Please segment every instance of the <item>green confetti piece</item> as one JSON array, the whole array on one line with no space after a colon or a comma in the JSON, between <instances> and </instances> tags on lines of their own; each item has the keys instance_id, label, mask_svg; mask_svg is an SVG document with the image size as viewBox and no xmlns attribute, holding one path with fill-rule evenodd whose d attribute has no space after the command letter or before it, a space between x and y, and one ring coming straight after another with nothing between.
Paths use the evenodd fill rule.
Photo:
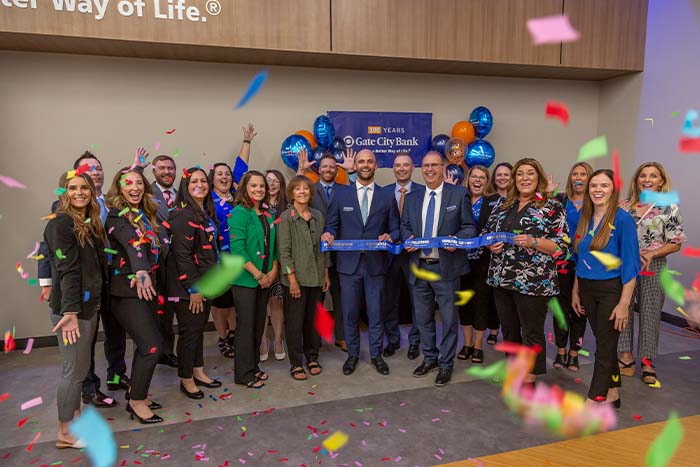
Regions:
<instances>
[{"instance_id":1,"label":"green confetti piece","mask_svg":"<svg viewBox=\"0 0 700 467\"><path fill-rule=\"evenodd\" d=\"M128 213L130 208L126 207L118 213L119 218L120 217Z\"/></svg>"},{"instance_id":2,"label":"green confetti piece","mask_svg":"<svg viewBox=\"0 0 700 467\"><path fill-rule=\"evenodd\" d=\"M583 356L588 357L590 356L590 354L587 350L581 349L580 349L578 353Z\"/></svg>"},{"instance_id":3,"label":"green confetti piece","mask_svg":"<svg viewBox=\"0 0 700 467\"><path fill-rule=\"evenodd\" d=\"M671 115L673 116L671 117L675 117L674 118L678 116L680 114L677 111L673 111Z\"/></svg>"},{"instance_id":4,"label":"green confetti piece","mask_svg":"<svg viewBox=\"0 0 700 467\"><path fill-rule=\"evenodd\" d=\"M67 257L63 254L61 249L59 248L58 248L55 253L56 257L60 260L66 259Z\"/></svg>"},{"instance_id":5,"label":"green confetti piece","mask_svg":"<svg viewBox=\"0 0 700 467\"><path fill-rule=\"evenodd\" d=\"M91 144L91 149L96 150L98 150L100 146L97 144Z\"/></svg>"},{"instance_id":6,"label":"green confetti piece","mask_svg":"<svg viewBox=\"0 0 700 467\"><path fill-rule=\"evenodd\" d=\"M506 365L506 360L500 360L486 367L472 366L464 371L469 375L478 378L478 379L489 380L497 379L501 381L504 379L507 370Z\"/></svg>"},{"instance_id":7,"label":"green confetti piece","mask_svg":"<svg viewBox=\"0 0 700 467\"><path fill-rule=\"evenodd\" d=\"M664 467L668 465L680 444L684 435L684 431L676 412L672 411L662 431L652 443L648 450L645 463L646 467Z\"/></svg>"},{"instance_id":8,"label":"green confetti piece","mask_svg":"<svg viewBox=\"0 0 700 467\"><path fill-rule=\"evenodd\" d=\"M66 188L56 188L54 191L55 195L60 196L66 192L67 191Z\"/></svg>"},{"instance_id":9,"label":"green confetti piece","mask_svg":"<svg viewBox=\"0 0 700 467\"><path fill-rule=\"evenodd\" d=\"M220 263L205 274L194 286L197 291L207 298L215 298L220 296L230 288L234 280L239 276L243 269L244 261L242 257L228 254L222 254Z\"/></svg>"},{"instance_id":10,"label":"green confetti piece","mask_svg":"<svg viewBox=\"0 0 700 467\"><path fill-rule=\"evenodd\" d=\"M136 451L137 451L141 450L144 446L144 444L140 444L136 449Z\"/></svg>"},{"instance_id":11,"label":"green confetti piece","mask_svg":"<svg viewBox=\"0 0 700 467\"><path fill-rule=\"evenodd\" d=\"M678 359L681 360L690 360L693 359L689 356L679 356Z\"/></svg>"},{"instance_id":12,"label":"green confetti piece","mask_svg":"<svg viewBox=\"0 0 700 467\"><path fill-rule=\"evenodd\" d=\"M113 249L108 248L104 248L103 252L110 254L118 254L118 251Z\"/></svg>"},{"instance_id":13,"label":"green confetti piece","mask_svg":"<svg viewBox=\"0 0 700 467\"><path fill-rule=\"evenodd\" d=\"M236 418L238 419L236 420L240 422L243 421L242 417L238 416Z\"/></svg>"},{"instance_id":14,"label":"green confetti piece","mask_svg":"<svg viewBox=\"0 0 700 467\"><path fill-rule=\"evenodd\" d=\"M523 230L513 230L513 233L518 234L522 234L523 232Z\"/></svg>"},{"instance_id":15,"label":"green confetti piece","mask_svg":"<svg viewBox=\"0 0 700 467\"><path fill-rule=\"evenodd\" d=\"M667 267L664 267L660 273L660 283L663 290L666 295L681 306L685 306L685 301L684 296L685 290L682 284L674 279L673 280L672 273Z\"/></svg>"},{"instance_id":16,"label":"green confetti piece","mask_svg":"<svg viewBox=\"0 0 700 467\"><path fill-rule=\"evenodd\" d=\"M580 162L602 157L606 156L608 151L607 141L605 136L600 136L589 141L582 146L579 151L579 155L577 161Z\"/></svg>"},{"instance_id":17,"label":"green confetti piece","mask_svg":"<svg viewBox=\"0 0 700 467\"><path fill-rule=\"evenodd\" d=\"M37 279L30 278L28 281L29 286L34 286L38 285L38 283Z\"/></svg>"},{"instance_id":18,"label":"green confetti piece","mask_svg":"<svg viewBox=\"0 0 700 467\"><path fill-rule=\"evenodd\" d=\"M555 296L548 302L548 306L557 322L560 328L564 330L568 330L568 321L558 300Z\"/></svg>"},{"instance_id":19,"label":"green confetti piece","mask_svg":"<svg viewBox=\"0 0 700 467\"><path fill-rule=\"evenodd\" d=\"M181 153L180 152L179 148L176 148L173 154L173 157L179 157L177 156Z\"/></svg>"},{"instance_id":20,"label":"green confetti piece","mask_svg":"<svg viewBox=\"0 0 700 467\"><path fill-rule=\"evenodd\" d=\"M91 223L91 218L87 218L85 221L86 225L87 224Z\"/></svg>"},{"instance_id":21,"label":"green confetti piece","mask_svg":"<svg viewBox=\"0 0 700 467\"><path fill-rule=\"evenodd\" d=\"M108 381L108 383L113 384L119 384L120 380L120 375L117 374L116 373L111 381Z\"/></svg>"}]
</instances>

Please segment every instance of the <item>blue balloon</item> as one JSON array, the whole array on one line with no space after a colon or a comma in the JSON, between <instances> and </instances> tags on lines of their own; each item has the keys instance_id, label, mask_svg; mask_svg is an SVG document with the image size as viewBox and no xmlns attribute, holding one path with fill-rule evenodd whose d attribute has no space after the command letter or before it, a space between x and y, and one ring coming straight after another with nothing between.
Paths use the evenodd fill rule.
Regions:
<instances>
[{"instance_id":1,"label":"blue balloon","mask_svg":"<svg viewBox=\"0 0 700 467\"><path fill-rule=\"evenodd\" d=\"M329 118L324 115L320 115L315 120L313 126L313 132L318 146L328 149L328 148L332 147L335 136L333 124Z\"/></svg>"},{"instance_id":2,"label":"blue balloon","mask_svg":"<svg viewBox=\"0 0 700 467\"><path fill-rule=\"evenodd\" d=\"M335 148L331 149L331 154L335 157L337 164L342 164L344 161L345 156L345 152L344 149L338 148Z\"/></svg>"},{"instance_id":3,"label":"blue balloon","mask_svg":"<svg viewBox=\"0 0 700 467\"><path fill-rule=\"evenodd\" d=\"M448 164L446 169L447 174L452 174L453 179L457 182L457 185L461 185L464 180L465 175L464 170L460 165L453 164Z\"/></svg>"},{"instance_id":4,"label":"blue balloon","mask_svg":"<svg viewBox=\"0 0 700 467\"><path fill-rule=\"evenodd\" d=\"M446 142L451 138L445 134L439 134L432 137L431 148L432 150L440 152L444 158L445 154L445 148Z\"/></svg>"},{"instance_id":5,"label":"blue balloon","mask_svg":"<svg viewBox=\"0 0 700 467\"><path fill-rule=\"evenodd\" d=\"M345 150L346 146L342 138L336 136L333 140L332 145L332 149L338 149Z\"/></svg>"},{"instance_id":6,"label":"blue balloon","mask_svg":"<svg viewBox=\"0 0 700 467\"><path fill-rule=\"evenodd\" d=\"M488 168L495 161L495 152L493 146L488 142L484 140L477 140L468 145L464 158L467 165L470 168L475 165L482 165Z\"/></svg>"},{"instance_id":7,"label":"blue balloon","mask_svg":"<svg viewBox=\"0 0 700 467\"><path fill-rule=\"evenodd\" d=\"M477 138L484 138L491 130L493 126L493 117L489 109L480 105L472 111L469 118L470 123L473 125L475 132Z\"/></svg>"},{"instance_id":8,"label":"blue balloon","mask_svg":"<svg viewBox=\"0 0 700 467\"><path fill-rule=\"evenodd\" d=\"M298 169L299 161L299 153L302 149L306 149L309 158L312 156L312 151L311 146L307 139L301 135L293 134L285 139L281 147L281 157L284 164L295 171Z\"/></svg>"}]
</instances>

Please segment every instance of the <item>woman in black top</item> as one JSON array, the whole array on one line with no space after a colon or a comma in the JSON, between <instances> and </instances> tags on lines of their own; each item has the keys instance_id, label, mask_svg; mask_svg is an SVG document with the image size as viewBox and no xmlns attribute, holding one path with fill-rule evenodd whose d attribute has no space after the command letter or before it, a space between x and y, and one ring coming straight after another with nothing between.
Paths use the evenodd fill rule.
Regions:
<instances>
[{"instance_id":1,"label":"woman in black top","mask_svg":"<svg viewBox=\"0 0 700 467\"><path fill-rule=\"evenodd\" d=\"M80 411L81 395L81 385L90 367L92 341L97 329L99 304L106 287L107 273L104 255L105 233L100 220L100 207L97 201L94 184L89 176L82 174L69 179L65 173L60 179L59 186L66 190L59 198L59 206L54 218L47 224L44 233L44 241L47 248L53 285L49 300L52 316L53 332L57 334L59 347L63 360L63 367L57 393L59 427L56 444L57 448L84 448L86 443L75 439L69 431L69 424Z\"/></svg>"},{"instance_id":2,"label":"woman in black top","mask_svg":"<svg viewBox=\"0 0 700 467\"><path fill-rule=\"evenodd\" d=\"M196 282L217 263L218 253L216 215L206 173L202 169L194 167L187 170L181 180L176 200L176 210L170 212L169 218L171 238L171 249L167 263L168 273L168 296L180 299L174 304L179 328L179 338L177 343L178 365L178 374L181 379L180 390L189 398L200 399L205 396L198 386L213 388L221 387L221 383L208 377L204 371L203 350L203 331L209 319L211 304L196 289Z\"/></svg>"},{"instance_id":3,"label":"woman in black top","mask_svg":"<svg viewBox=\"0 0 700 467\"><path fill-rule=\"evenodd\" d=\"M111 249L116 250L111 263L111 280L112 312L136 345L132 367L131 387L126 396L130 400L126 408L132 419L134 415L144 424L163 422L162 418L151 411L162 407L146 398L154 370L162 350L162 339L156 319L156 314L159 307L164 305L164 298L157 293L156 270L164 264L168 253L167 231L158 225L156 217L157 206L152 197L151 185L137 169L124 169L116 175L106 197L110 210L105 224Z\"/></svg>"}]
</instances>

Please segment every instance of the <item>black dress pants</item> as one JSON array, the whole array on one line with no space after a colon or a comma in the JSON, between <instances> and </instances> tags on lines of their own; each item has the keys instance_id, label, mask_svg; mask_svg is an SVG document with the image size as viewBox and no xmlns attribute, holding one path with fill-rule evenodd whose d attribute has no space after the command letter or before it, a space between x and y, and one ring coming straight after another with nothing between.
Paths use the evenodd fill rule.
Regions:
<instances>
[{"instance_id":1,"label":"black dress pants","mask_svg":"<svg viewBox=\"0 0 700 467\"><path fill-rule=\"evenodd\" d=\"M112 296L112 312L121 325L131 338L136 346L132 364L130 397L135 400L142 400L146 399L155 367L162 352L162 338L159 331L156 319L157 300L148 301L135 298L128 298Z\"/></svg>"},{"instance_id":2,"label":"black dress pants","mask_svg":"<svg viewBox=\"0 0 700 467\"><path fill-rule=\"evenodd\" d=\"M622 285L619 277L614 279L602 280L588 280L579 278L579 296L596 340L596 349L593 374L588 394L589 398L594 400L601 397L606 398L609 388L620 387L621 381L617 357L618 340L621 333L614 328L614 320L609 319L615 307L618 303L622 292Z\"/></svg>"},{"instance_id":3,"label":"black dress pants","mask_svg":"<svg viewBox=\"0 0 700 467\"><path fill-rule=\"evenodd\" d=\"M536 375L546 373L546 343L544 331L544 326L547 313L547 304L551 297L547 296L533 296L523 294L496 286L494 290L494 297L501 325L504 341L507 341L532 346L536 344L540 346L542 350L538 353L532 373Z\"/></svg>"},{"instance_id":4,"label":"black dress pants","mask_svg":"<svg viewBox=\"0 0 700 467\"><path fill-rule=\"evenodd\" d=\"M570 350L578 351L581 347L580 343L585 333L586 325L586 317L577 315L574 311L571 304L572 300L572 292L575 279L575 263L569 260L561 269L567 273L559 272L558 276L560 292L558 299L568 323L569 329L565 330L560 327L557 319L553 317L553 325L555 338L555 342L558 348L566 348L568 343Z\"/></svg>"},{"instance_id":5,"label":"black dress pants","mask_svg":"<svg viewBox=\"0 0 700 467\"><path fill-rule=\"evenodd\" d=\"M302 355L306 357L307 362L318 360L320 343L320 338L315 328L315 322L316 308L322 297L321 287L306 287L300 286L301 298L293 298L290 294L289 287L284 287L284 310L285 332L290 363L292 368L302 366Z\"/></svg>"},{"instance_id":6,"label":"black dress pants","mask_svg":"<svg viewBox=\"0 0 700 467\"><path fill-rule=\"evenodd\" d=\"M253 288L233 285L232 289L237 316L237 323L234 341L235 352L234 363L234 383L246 385L256 379L256 373L260 371L259 365L260 359L260 347L267 314L267 305L270 292L269 288L264 289L260 287Z\"/></svg>"},{"instance_id":7,"label":"black dress pants","mask_svg":"<svg viewBox=\"0 0 700 467\"><path fill-rule=\"evenodd\" d=\"M205 301L203 311L196 314L189 310L190 301L181 299L180 301L174 304L175 313L178 321L179 337L177 343L178 367L178 376L181 378L193 378L193 368L204 367L203 352L203 334L210 315L211 306L210 302Z\"/></svg>"},{"instance_id":8,"label":"black dress pants","mask_svg":"<svg viewBox=\"0 0 700 467\"><path fill-rule=\"evenodd\" d=\"M486 330L487 326L491 329L498 329L498 320L495 321L495 327L490 327L494 324L489 315L495 313L495 304L493 296L493 288L487 284L485 278L487 278L490 259L489 255L483 254L480 258L470 261L470 272L461 277L461 290L473 290L475 293L471 300L465 305L459 307L460 324L463 326L473 326L475 330L480 331Z\"/></svg>"}]
</instances>

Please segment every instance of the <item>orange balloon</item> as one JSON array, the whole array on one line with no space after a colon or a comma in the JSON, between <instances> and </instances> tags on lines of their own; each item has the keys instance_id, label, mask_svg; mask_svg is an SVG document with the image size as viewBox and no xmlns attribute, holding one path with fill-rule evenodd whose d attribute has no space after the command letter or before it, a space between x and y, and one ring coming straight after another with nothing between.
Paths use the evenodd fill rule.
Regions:
<instances>
[{"instance_id":1,"label":"orange balloon","mask_svg":"<svg viewBox=\"0 0 700 467\"><path fill-rule=\"evenodd\" d=\"M317 143L312 133L306 130L300 130L296 132L295 133L295 134L303 136L309 143L310 144L312 149L314 149L317 145Z\"/></svg>"},{"instance_id":2,"label":"orange balloon","mask_svg":"<svg viewBox=\"0 0 700 467\"><path fill-rule=\"evenodd\" d=\"M335 178L335 182L344 185L348 184L349 182L347 173L345 169L341 167L338 167L338 172Z\"/></svg>"},{"instance_id":3,"label":"orange balloon","mask_svg":"<svg viewBox=\"0 0 700 467\"><path fill-rule=\"evenodd\" d=\"M311 170L307 170L305 174L306 177L310 179L313 183L317 183L320 179L320 178L319 174Z\"/></svg>"},{"instance_id":4,"label":"orange balloon","mask_svg":"<svg viewBox=\"0 0 700 467\"><path fill-rule=\"evenodd\" d=\"M474 140L475 135L475 131L473 125L468 121L459 121L453 126L451 136L453 137L457 137L461 138L468 144Z\"/></svg>"}]
</instances>

